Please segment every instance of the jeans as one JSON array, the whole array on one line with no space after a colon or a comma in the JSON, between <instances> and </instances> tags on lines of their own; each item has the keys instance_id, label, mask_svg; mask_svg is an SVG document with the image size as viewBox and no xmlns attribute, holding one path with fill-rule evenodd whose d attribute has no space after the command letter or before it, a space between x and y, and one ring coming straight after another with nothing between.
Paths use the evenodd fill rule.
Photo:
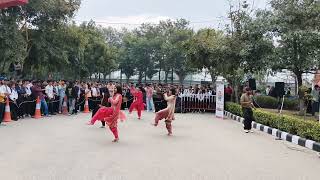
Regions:
<instances>
[{"instance_id":1,"label":"jeans","mask_svg":"<svg viewBox=\"0 0 320 180\"><path fill-rule=\"evenodd\" d=\"M42 107L44 111L44 115L47 116L49 115L47 102L46 102L44 98L42 99L41 100L41 107Z\"/></svg>"},{"instance_id":2,"label":"jeans","mask_svg":"<svg viewBox=\"0 0 320 180\"><path fill-rule=\"evenodd\" d=\"M59 112L62 112L62 108L64 100L64 95L60 95L59 100Z\"/></svg>"},{"instance_id":3,"label":"jeans","mask_svg":"<svg viewBox=\"0 0 320 180\"><path fill-rule=\"evenodd\" d=\"M69 114L73 114L73 113L75 109L75 102L76 102L75 98L68 98L69 110Z\"/></svg>"},{"instance_id":4,"label":"jeans","mask_svg":"<svg viewBox=\"0 0 320 180\"><path fill-rule=\"evenodd\" d=\"M149 98L147 97L147 111L153 111L154 109L154 105L152 96L151 98Z\"/></svg>"}]
</instances>

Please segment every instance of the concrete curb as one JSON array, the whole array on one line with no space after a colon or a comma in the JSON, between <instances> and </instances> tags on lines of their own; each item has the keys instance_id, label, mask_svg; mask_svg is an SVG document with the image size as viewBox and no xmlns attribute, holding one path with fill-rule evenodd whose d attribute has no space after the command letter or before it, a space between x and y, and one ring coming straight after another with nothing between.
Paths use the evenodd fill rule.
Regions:
<instances>
[{"instance_id":1,"label":"concrete curb","mask_svg":"<svg viewBox=\"0 0 320 180\"><path fill-rule=\"evenodd\" d=\"M314 141L299 137L300 136L293 135L286 132L281 131L277 129L273 128L254 122L252 124L253 128L279 138L283 140L285 140L294 144L302 146L317 152L320 152L320 143ZM233 114L227 111L224 111L224 115L227 117L239 122L243 124L244 118L241 117Z\"/></svg>"}]
</instances>

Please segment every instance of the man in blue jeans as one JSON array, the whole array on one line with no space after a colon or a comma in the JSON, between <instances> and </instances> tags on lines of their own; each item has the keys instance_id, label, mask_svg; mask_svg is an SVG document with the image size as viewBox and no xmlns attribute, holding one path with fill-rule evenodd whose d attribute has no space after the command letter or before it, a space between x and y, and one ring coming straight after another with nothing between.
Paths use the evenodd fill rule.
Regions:
<instances>
[{"instance_id":1,"label":"man in blue jeans","mask_svg":"<svg viewBox=\"0 0 320 180\"><path fill-rule=\"evenodd\" d=\"M154 89L152 88L150 84L149 84L146 89L146 96L147 110L148 112L153 111L154 111L154 107L153 98Z\"/></svg>"},{"instance_id":2,"label":"man in blue jeans","mask_svg":"<svg viewBox=\"0 0 320 180\"><path fill-rule=\"evenodd\" d=\"M44 115L44 116L48 117L50 116L48 112L48 107L47 103L45 99L45 95L44 95L43 91L45 91L45 89L42 89L41 86L41 82L39 81L37 81L32 88L32 92L35 98L38 98L39 96L41 103L41 108L43 109Z\"/></svg>"}]
</instances>

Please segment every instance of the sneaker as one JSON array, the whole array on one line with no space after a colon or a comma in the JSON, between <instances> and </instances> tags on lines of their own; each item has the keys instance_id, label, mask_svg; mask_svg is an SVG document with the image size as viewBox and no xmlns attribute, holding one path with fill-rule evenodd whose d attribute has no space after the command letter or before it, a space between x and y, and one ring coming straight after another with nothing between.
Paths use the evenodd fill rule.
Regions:
<instances>
[{"instance_id":1,"label":"sneaker","mask_svg":"<svg viewBox=\"0 0 320 180\"><path fill-rule=\"evenodd\" d=\"M254 133L254 131L252 130L248 131L251 133Z\"/></svg>"},{"instance_id":2,"label":"sneaker","mask_svg":"<svg viewBox=\"0 0 320 180\"><path fill-rule=\"evenodd\" d=\"M245 133L249 133L249 130L244 130Z\"/></svg>"},{"instance_id":3,"label":"sneaker","mask_svg":"<svg viewBox=\"0 0 320 180\"><path fill-rule=\"evenodd\" d=\"M105 126L101 126L100 128L105 128Z\"/></svg>"}]
</instances>

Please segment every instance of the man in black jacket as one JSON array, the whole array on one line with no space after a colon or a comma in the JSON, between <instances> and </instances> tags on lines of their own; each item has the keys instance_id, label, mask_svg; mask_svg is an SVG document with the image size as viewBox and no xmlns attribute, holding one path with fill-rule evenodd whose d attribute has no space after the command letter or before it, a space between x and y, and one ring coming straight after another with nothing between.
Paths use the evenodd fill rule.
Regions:
<instances>
[{"instance_id":1,"label":"man in black jacket","mask_svg":"<svg viewBox=\"0 0 320 180\"><path fill-rule=\"evenodd\" d=\"M75 87L73 83L71 81L67 87L66 92L66 94L68 99L69 111L69 115L75 114L75 106L76 100L78 96L78 92L77 92Z\"/></svg>"}]
</instances>

